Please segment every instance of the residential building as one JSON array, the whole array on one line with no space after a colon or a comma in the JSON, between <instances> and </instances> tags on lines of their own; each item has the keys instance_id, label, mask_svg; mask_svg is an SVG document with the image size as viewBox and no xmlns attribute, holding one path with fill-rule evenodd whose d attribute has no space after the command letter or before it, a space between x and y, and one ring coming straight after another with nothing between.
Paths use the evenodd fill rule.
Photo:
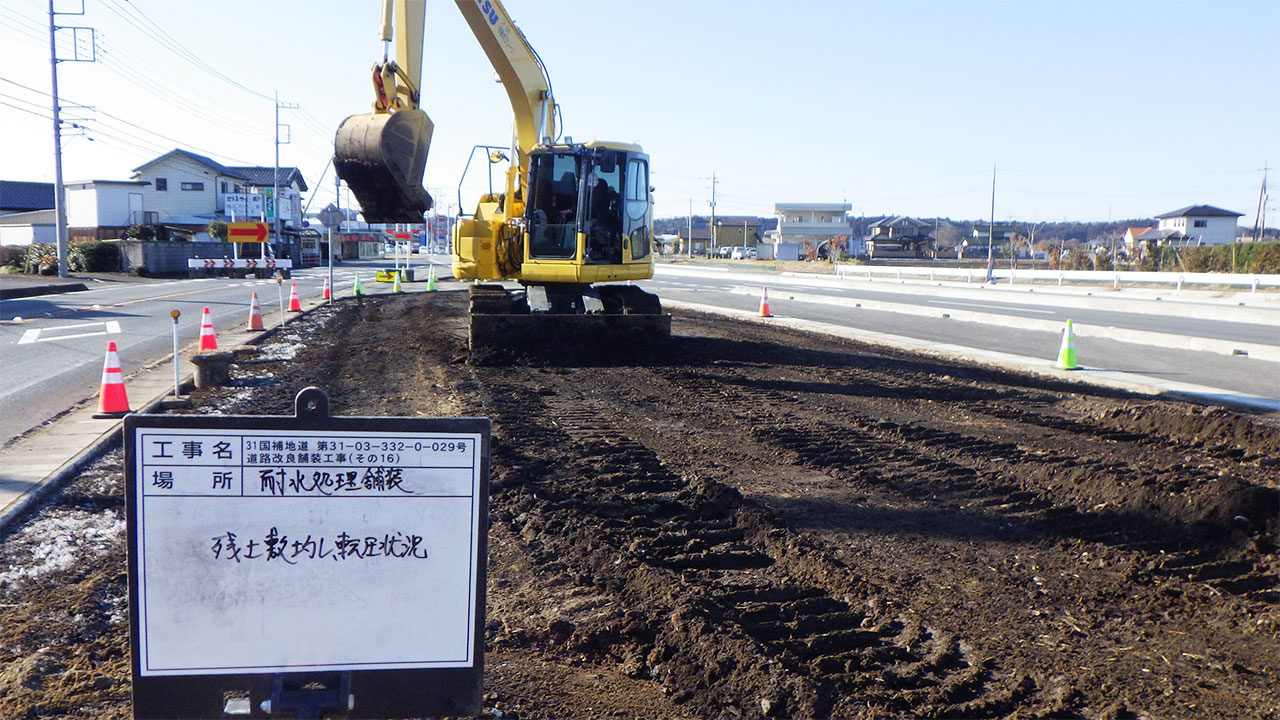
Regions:
<instances>
[{"instance_id":1,"label":"residential building","mask_svg":"<svg viewBox=\"0 0 1280 720\"><path fill-rule=\"evenodd\" d=\"M973 226L970 239L964 241L957 251L958 258L985 258L988 254L988 247L993 246L990 252L995 257L1013 257L1015 247L1026 240L1019 226L1014 224L1002 224L978 223Z\"/></svg>"},{"instance_id":2,"label":"residential building","mask_svg":"<svg viewBox=\"0 0 1280 720\"><path fill-rule=\"evenodd\" d=\"M759 243L762 237L761 226L762 222L760 218L747 216L727 216L716 218L715 247L753 247Z\"/></svg>"},{"instance_id":3,"label":"residential building","mask_svg":"<svg viewBox=\"0 0 1280 720\"><path fill-rule=\"evenodd\" d=\"M56 214L54 208L54 183L16 181L0 181L0 245L27 245L35 243L56 243Z\"/></svg>"},{"instance_id":4,"label":"residential building","mask_svg":"<svg viewBox=\"0 0 1280 720\"><path fill-rule=\"evenodd\" d=\"M1157 228L1152 226L1145 227L1130 227L1126 229L1123 241L1126 247L1133 248L1139 243L1143 242L1152 237L1156 234Z\"/></svg>"},{"instance_id":5,"label":"residential building","mask_svg":"<svg viewBox=\"0 0 1280 720\"><path fill-rule=\"evenodd\" d=\"M215 219L227 219L227 195L258 194L270 197L277 182L273 181L273 176L277 177L281 193L281 218L285 228L301 228L301 213L296 200L307 187L299 169L290 167L276 168L270 167L228 167L201 155L180 149L176 149L133 169L133 179L149 185L142 193L142 212L155 212L160 224L199 232ZM274 204L268 198L264 220L273 221Z\"/></svg>"},{"instance_id":6,"label":"residential building","mask_svg":"<svg viewBox=\"0 0 1280 720\"><path fill-rule=\"evenodd\" d=\"M157 212L144 210L144 195L149 183L138 180L92 180L66 184L68 238L73 241L117 239L123 237L126 230L133 225L157 225L161 222Z\"/></svg>"},{"instance_id":7,"label":"residential building","mask_svg":"<svg viewBox=\"0 0 1280 720\"><path fill-rule=\"evenodd\" d=\"M851 231L847 216L852 207L849 203L775 203L774 213L779 217L777 230L766 233L765 241L776 245L785 244L795 244L805 249L804 256L812 251L815 256L825 254L832 240L838 237L848 238Z\"/></svg>"},{"instance_id":8,"label":"residential building","mask_svg":"<svg viewBox=\"0 0 1280 720\"><path fill-rule=\"evenodd\" d=\"M1151 227L1126 228L1123 241L1126 248L1130 250L1138 248L1147 243L1153 243L1160 244L1170 242L1177 242L1184 239L1180 232L1169 228Z\"/></svg>"},{"instance_id":9,"label":"residential building","mask_svg":"<svg viewBox=\"0 0 1280 720\"><path fill-rule=\"evenodd\" d=\"M883 218L868 225L868 233L865 239L867 255L872 258L881 257L906 257L921 258L933 256L934 240L930 235L931 223L903 216Z\"/></svg>"},{"instance_id":10,"label":"residential building","mask_svg":"<svg viewBox=\"0 0 1280 720\"><path fill-rule=\"evenodd\" d=\"M6 181L0 180L0 214L37 211L54 209L54 183L16 181Z\"/></svg>"},{"instance_id":11,"label":"residential building","mask_svg":"<svg viewBox=\"0 0 1280 720\"><path fill-rule=\"evenodd\" d=\"M706 227L692 227L691 243L693 255L709 255L710 251L712 234L710 228ZM678 231L679 243L676 253L682 255L688 255L690 250L690 236L688 230L683 228Z\"/></svg>"},{"instance_id":12,"label":"residential building","mask_svg":"<svg viewBox=\"0 0 1280 720\"><path fill-rule=\"evenodd\" d=\"M1243 214L1207 205L1193 205L1155 216L1159 223L1158 229L1174 242L1192 245L1217 245L1228 244L1236 241L1237 221Z\"/></svg>"}]
</instances>

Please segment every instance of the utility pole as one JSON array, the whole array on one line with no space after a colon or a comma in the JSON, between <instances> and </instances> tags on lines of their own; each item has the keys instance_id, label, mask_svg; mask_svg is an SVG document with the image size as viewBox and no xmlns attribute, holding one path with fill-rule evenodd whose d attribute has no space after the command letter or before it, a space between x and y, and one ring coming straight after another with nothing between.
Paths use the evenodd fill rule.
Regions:
<instances>
[{"instance_id":1,"label":"utility pole","mask_svg":"<svg viewBox=\"0 0 1280 720\"><path fill-rule=\"evenodd\" d=\"M1266 187L1268 167L1264 162L1262 185L1261 183L1257 212L1255 216L1254 242L1259 242L1265 233L1265 222L1264 224L1265 210Z\"/></svg>"},{"instance_id":2,"label":"utility pole","mask_svg":"<svg viewBox=\"0 0 1280 720\"><path fill-rule=\"evenodd\" d=\"M993 283L994 256L993 254L994 242L994 226L995 204L996 172L996 165L993 164L993 175L991 201L991 211L989 227L989 239L987 265L986 280L987 283Z\"/></svg>"},{"instance_id":3,"label":"utility pole","mask_svg":"<svg viewBox=\"0 0 1280 720\"><path fill-rule=\"evenodd\" d=\"M65 278L69 276L67 259L68 249L66 207L66 194L62 172L62 152L60 126L60 105L59 100L56 45L56 31L54 5L54 0L49 0L49 25L52 98L52 107L55 165L55 201L56 235L58 266L58 277Z\"/></svg>"},{"instance_id":4,"label":"utility pole","mask_svg":"<svg viewBox=\"0 0 1280 720\"><path fill-rule=\"evenodd\" d=\"M274 235L277 243L282 244L281 206L279 176L280 163L279 159L280 133L279 112L282 106L288 109L295 109L300 106L295 103L280 103L278 96L278 91L276 91L274 100L275 106L275 128L273 182L273 193L272 200L274 215ZM285 140L286 144L291 142L291 136Z\"/></svg>"},{"instance_id":5,"label":"utility pole","mask_svg":"<svg viewBox=\"0 0 1280 720\"><path fill-rule=\"evenodd\" d=\"M711 237L710 250L708 254L709 258L715 252L716 246L716 234L715 230L716 226L715 218L716 198L716 174L713 170L711 192L712 190L710 208L711 212L710 217L710 231Z\"/></svg>"},{"instance_id":6,"label":"utility pole","mask_svg":"<svg viewBox=\"0 0 1280 720\"><path fill-rule=\"evenodd\" d=\"M688 230L688 245L687 250L688 256L691 260L693 256L693 239L692 232L693 228L692 223L692 199L690 196L689 201Z\"/></svg>"},{"instance_id":7,"label":"utility pole","mask_svg":"<svg viewBox=\"0 0 1280 720\"><path fill-rule=\"evenodd\" d=\"M79 43L73 39L73 57L59 59L57 55L56 38L56 30L63 29L56 25L56 15L84 15L83 3L79 13L55 12L54 0L48 1L51 79L52 115L54 147L55 192L54 199L56 241L58 264L58 276L64 278L68 277L68 236L66 202L66 191L63 177L60 108L57 65L61 61L84 62L94 62L96 58L96 36L92 28L76 27L66 27L74 32L86 29L90 35L89 43L91 50L90 57L86 59L79 58Z\"/></svg>"}]
</instances>

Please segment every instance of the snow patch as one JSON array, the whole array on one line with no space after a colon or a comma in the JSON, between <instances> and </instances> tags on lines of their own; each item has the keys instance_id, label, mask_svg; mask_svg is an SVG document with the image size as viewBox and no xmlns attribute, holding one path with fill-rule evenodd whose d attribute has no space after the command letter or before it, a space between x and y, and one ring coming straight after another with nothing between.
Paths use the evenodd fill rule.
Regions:
<instances>
[{"instance_id":1,"label":"snow patch","mask_svg":"<svg viewBox=\"0 0 1280 720\"><path fill-rule=\"evenodd\" d=\"M30 562L23 567L16 567L0 573L0 587L19 584L49 574L92 562L110 551L124 541L126 526L124 519L114 512L94 512L78 509L51 510L18 531L13 539L15 546L30 548Z\"/></svg>"},{"instance_id":2,"label":"snow patch","mask_svg":"<svg viewBox=\"0 0 1280 720\"><path fill-rule=\"evenodd\" d=\"M257 357L260 360L272 360L272 361L292 359L307 346L301 342L281 342L261 347L258 352Z\"/></svg>"}]
</instances>

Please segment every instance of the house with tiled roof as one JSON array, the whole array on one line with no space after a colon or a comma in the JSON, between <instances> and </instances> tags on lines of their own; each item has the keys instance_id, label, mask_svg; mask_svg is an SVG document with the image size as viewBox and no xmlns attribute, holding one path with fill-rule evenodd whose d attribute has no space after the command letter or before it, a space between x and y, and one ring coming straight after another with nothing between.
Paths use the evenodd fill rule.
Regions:
<instances>
[{"instance_id":1,"label":"house with tiled roof","mask_svg":"<svg viewBox=\"0 0 1280 720\"><path fill-rule=\"evenodd\" d=\"M1155 226L1146 226L1142 227L1127 227L1123 240L1126 247L1133 248L1145 242L1160 242L1177 236L1177 233L1169 230L1162 230Z\"/></svg>"},{"instance_id":2,"label":"house with tiled roof","mask_svg":"<svg viewBox=\"0 0 1280 720\"><path fill-rule=\"evenodd\" d=\"M308 188L299 169L295 167L282 167L226 166L228 171L243 178L248 186L259 188L271 188L277 184L281 187L293 187L300 191L305 192Z\"/></svg>"},{"instance_id":3,"label":"house with tiled roof","mask_svg":"<svg viewBox=\"0 0 1280 720\"><path fill-rule=\"evenodd\" d=\"M144 200L147 210L158 213L160 222L181 225L207 224L213 219L227 219L226 195L254 193L270 197L277 182L272 177L277 177L282 199L290 201L282 204L281 218L287 226L300 225L300 212L296 212L300 193L308 189L300 171L294 167L225 166L207 157L181 149L176 149L133 169L133 180L151 183L151 187ZM268 201L267 221L273 219Z\"/></svg>"},{"instance_id":4,"label":"house with tiled roof","mask_svg":"<svg viewBox=\"0 0 1280 720\"><path fill-rule=\"evenodd\" d=\"M18 181L8 181L0 180L0 214L49 210L54 208L54 183Z\"/></svg>"},{"instance_id":5,"label":"house with tiled roof","mask_svg":"<svg viewBox=\"0 0 1280 720\"><path fill-rule=\"evenodd\" d=\"M872 258L881 257L932 257L934 239L930 235L933 224L905 216L895 216L881 219L871 223L867 227L868 233L865 239L867 255Z\"/></svg>"},{"instance_id":6,"label":"house with tiled roof","mask_svg":"<svg viewBox=\"0 0 1280 720\"><path fill-rule=\"evenodd\" d=\"M1219 245L1232 243L1236 241L1238 218L1244 214L1208 205L1192 205L1155 216L1159 222L1158 229L1168 240L1191 245Z\"/></svg>"}]
</instances>

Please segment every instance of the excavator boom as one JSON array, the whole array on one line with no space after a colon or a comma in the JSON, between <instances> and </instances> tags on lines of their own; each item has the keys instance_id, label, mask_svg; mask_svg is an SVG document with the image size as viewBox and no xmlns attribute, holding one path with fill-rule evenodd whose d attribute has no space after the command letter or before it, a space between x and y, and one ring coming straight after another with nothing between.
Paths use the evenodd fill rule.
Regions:
<instances>
[{"instance_id":1,"label":"excavator boom","mask_svg":"<svg viewBox=\"0 0 1280 720\"><path fill-rule=\"evenodd\" d=\"M381 33L384 43L395 41L396 61L385 60L372 68L375 91L374 112L350 116L340 126L335 138L334 169L357 197L366 221L372 223L421 223L425 212L433 206L432 198L423 187L423 178L433 127L429 117L418 107L425 8L425 0L385 0Z\"/></svg>"}]
</instances>

